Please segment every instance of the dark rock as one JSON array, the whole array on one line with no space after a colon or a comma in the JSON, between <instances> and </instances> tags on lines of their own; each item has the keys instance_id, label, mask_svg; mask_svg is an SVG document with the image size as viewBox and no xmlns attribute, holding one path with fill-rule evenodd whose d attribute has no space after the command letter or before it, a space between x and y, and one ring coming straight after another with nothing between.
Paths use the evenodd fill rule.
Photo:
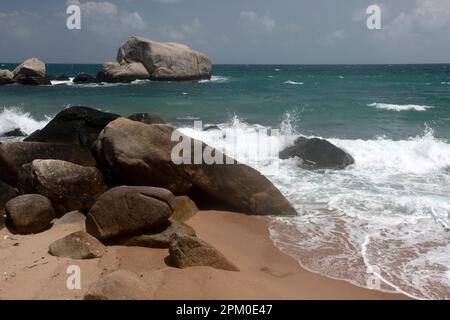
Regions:
<instances>
[{"instance_id":1,"label":"dark rock","mask_svg":"<svg viewBox=\"0 0 450 320\"><path fill-rule=\"evenodd\" d=\"M142 123L151 125L152 124L165 124L165 121L157 115L146 113L136 113L138 114L134 114L128 117L128 119L135 121L141 122Z\"/></svg>"},{"instance_id":2,"label":"dark rock","mask_svg":"<svg viewBox=\"0 0 450 320\"><path fill-rule=\"evenodd\" d=\"M152 248L169 248L170 239L173 234L177 234L179 236L196 236L195 230L191 227L185 223L174 220L169 220L168 223L161 226L155 229L150 230L138 235L127 236L118 238L112 241L111 244L117 245L128 246L134 246Z\"/></svg>"},{"instance_id":3,"label":"dark rock","mask_svg":"<svg viewBox=\"0 0 450 320\"><path fill-rule=\"evenodd\" d=\"M14 229L18 234L25 234L38 233L46 230L51 225L51 221L55 218L55 212L51 202L49 199L41 195L35 194L30 194L17 197L11 200L6 204L5 209L7 221Z\"/></svg>"},{"instance_id":4,"label":"dark rock","mask_svg":"<svg viewBox=\"0 0 450 320\"><path fill-rule=\"evenodd\" d=\"M103 176L97 168L93 167L86 167L60 160L34 160L32 163L24 165L19 174L19 181L18 185L19 189L22 193L35 193L43 195L49 198L52 202L57 212L63 214L67 212L79 210L83 212L87 212L95 202L97 198L107 190L103 180Z\"/></svg>"},{"instance_id":5,"label":"dark rock","mask_svg":"<svg viewBox=\"0 0 450 320\"><path fill-rule=\"evenodd\" d=\"M198 213L199 210L197 206L194 201L192 201L189 197L185 196L177 196L176 199L176 209L172 215L172 219L179 221L184 222L188 220Z\"/></svg>"},{"instance_id":6,"label":"dark rock","mask_svg":"<svg viewBox=\"0 0 450 320\"><path fill-rule=\"evenodd\" d=\"M92 76L87 74L80 74L73 79L73 83L84 84L86 84L97 83L97 79Z\"/></svg>"},{"instance_id":7,"label":"dark rock","mask_svg":"<svg viewBox=\"0 0 450 320\"><path fill-rule=\"evenodd\" d=\"M41 130L35 132L25 139L25 141L44 142L61 143L72 144L90 147L97 138L99 134L108 123L118 118L120 116L115 114L99 111L95 109L87 107L76 106L65 109L59 113Z\"/></svg>"},{"instance_id":8,"label":"dark rock","mask_svg":"<svg viewBox=\"0 0 450 320\"><path fill-rule=\"evenodd\" d=\"M20 129L18 128L13 130L12 130L2 134L1 136L4 137L22 137L27 135Z\"/></svg>"},{"instance_id":9,"label":"dark rock","mask_svg":"<svg viewBox=\"0 0 450 320\"><path fill-rule=\"evenodd\" d=\"M287 159L297 157L303 160L303 165L315 169L343 169L355 162L352 156L347 153L326 140L315 138L311 139L307 139L303 137L299 137L295 142L294 146L289 147L280 152L280 159Z\"/></svg>"},{"instance_id":10,"label":"dark rock","mask_svg":"<svg viewBox=\"0 0 450 320\"><path fill-rule=\"evenodd\" d=\"M222 130L216 125L210 125L212 126L207 126L203 128L203 131L207 131Z\"/></svg>"},{"instance_id":11,"label":"dark rock","mask_svg":"<svg viewBox=\"0 0 450 320\"><path fill-rule=\"evenodd\" d=\"M95 238L83 231L79 231L69 235L50 244L49 249L49 253L54 256L63 257L74 259L93 259L102 257L106 251L106 247L100 242Z\"/></svg>"},{"instance_id":12,"label":"dark rock","mask_svg":"<svg viewBox=\"0 0 450 320\"><path fill-rule=\"evenodd\" d=\"M15 78L15 82L22 85L51 85L51 81L49 79L37 76L29 76L21 75Z\"/></svg>"},{"instance_id":13,"label":"dark rock","mask_svg":"<svg viewBox=\"0 0 450 320\"><path fill-rule=\"evenodd\" d=\"M171 239L169 249L171 262L178 268L185 268L199 266L206 266L229 271L239 271L239 269L222 254L216 249L204 241L195 237L187 236L179 236L175 234L171 236Z\"/></svg>"},{"instance_id":14,"label":"dark rock","mask_svg":"<svg viewBox=\"0 0 450 320\"><path fill-rule=\"evenodd\" d=\"M90 210L86 220L86 231L98 239L104 240L119 236L135 233L156 228L166 223L173 212L175 207L175 199L171 192L164 189L149 187L135 187L121 186L109 190L101 196Z\"/></svg>"},{"instance_id":15,"label":"dark rock","mask_svg":"<svg viewBox=\"0 0 450 320\"><path fill-rule=\"evenodd\" d=\"M106 174L111 175L118 184L131 185L145 185L161 187L171 190L175 195L191 195L195 201L207 198L211 200L208 205L220 207L222 209L257 215L293 215L297 213L289 202L269 180L257 171L228 157L226 161L223 154L205 144L189 138L183 135L168 125L147 125L137 122L119 118L108 125L100 135L94 149L95 154L102 169ZM172 142L172 134L176 134L181 138L201 145L203 152L210 152L223 160L224 163L232 160L234 164L193 164L192 157L187 155L192 164L175 164L172 160L172 152L179 142Z\"/></svg>"},{"instance_id":16,"label":"dark rock","mask_svg":"<svg viewBox=\"0 0 450 320\"><path fill-rule=\"evenodd\" d=\"M2 211L8 201L16 197L18 195L17 194L16 190L4 182L0 179L0 212ZM0 214L1 216L1 212Z\"/></svg>"},{"instance_id":17,"label":"dark rock","mask_svg":"<svg viewBox=\"0 0 450 320\"><path fill-rule=\"evenodd\" d=\"M136 274L132 272L124 270L117 270L107 275L101 279L91 284L88 289L84 297L84 300L149 300L151 297L150 290L140 277Z\"/></svg>"},{"instance_id":18,"label":"dark rock","mask_svg":"<svg viewBox=\"0 0 450 320\"><path fill-rule=\"evenodd\" d=\"M79 146L64 144L29 142L5 142L0 144L0 178L10 185L16 188L18 181L18 174L23 165L31 162L36 159L51 159L62 160L85 166L96 166L96 162L88 148Z\"/></svg>"}]
</instances>

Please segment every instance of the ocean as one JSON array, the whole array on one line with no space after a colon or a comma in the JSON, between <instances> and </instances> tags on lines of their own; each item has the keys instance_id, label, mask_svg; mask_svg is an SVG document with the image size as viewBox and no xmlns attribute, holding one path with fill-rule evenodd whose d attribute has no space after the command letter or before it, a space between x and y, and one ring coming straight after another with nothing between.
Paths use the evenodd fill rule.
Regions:
<instances>
[{"instance_id":1,"label":"ocean","mask_svg":"<svg viewBox=\"0 0 450 320\"><path fill-rule=\"evenodd\" d=\"M293 204L298 212L298 217L274 218L270 228L271 237L278 248L296 259L302 267L329 277L345 280L360 286L401 293L420 299L450 299L450 65L215 65L212 80L185 83L138 81L128 84L107 84L75 85L69 82L54 82L52 86L29 87L21 86L0 86L0 134L19 127L28 134L44 126L59 111L69 106L83 105L125 115L141 112L155 113L184 132L235 155L237 159L254 167L269 178ZM356 162L345 170L330 170L312 171L300 168L296 159L278 160L278 149L290 145L300 135L326 138L352 155ZM95 75L101 65L50 65L46 66L48 74L74 76L81 72ZM204 125L214 124L226 131L227 140L224 144L222 132L193 130L193 120L201 120ZM255 146L269 146L265 155L256 154ZM12 68L16 65L0 64L0 68ZM273 135L269 129L279 129L279 135Z\"/></svg>"}]
</instances>

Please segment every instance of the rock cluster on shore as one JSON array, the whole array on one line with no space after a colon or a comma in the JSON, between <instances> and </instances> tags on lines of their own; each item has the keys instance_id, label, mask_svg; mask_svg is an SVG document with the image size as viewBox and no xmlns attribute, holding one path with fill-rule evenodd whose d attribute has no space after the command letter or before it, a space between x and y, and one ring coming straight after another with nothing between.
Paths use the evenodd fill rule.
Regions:
<instances>
[{"instance_id":1,"label":"rock cluster on shore","mask_svg":"<svg viewBox=\"0 0 450 320\"><path fill-rule=\"evenodd\" d=\"M107 245L135 246L170 249L171 262L175 267L204 266L237 271L237 267L219 252L208 244L196 238L195 230L185 223L198 209L191 198L198 201L204 210L218 208L250 214L263 215L293 215L295 211L286 198L263 176L255 170L243 164L227 165L175 165L171 160L172 143L171 136L175 129L164 123L158 116L139 114L129 118L144 121L140 122L85 107L72 107L62 111L43 129L30 135L22 142L0 142L0 210L6 214L6 223L12 232L22 234L39 233L51 228L54 218L79 211L87 216L85 226L87 233L72 234L49 245L49 251L53 255L78 259L89 259L101 256L106 249L98 240Z\"/></svg>"}]
</instances>

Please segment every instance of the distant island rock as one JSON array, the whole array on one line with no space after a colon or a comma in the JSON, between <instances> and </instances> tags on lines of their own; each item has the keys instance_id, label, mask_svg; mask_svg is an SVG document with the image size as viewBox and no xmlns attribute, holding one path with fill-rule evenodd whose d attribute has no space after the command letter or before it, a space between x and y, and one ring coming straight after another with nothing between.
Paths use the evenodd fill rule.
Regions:
<instances>
[{"instance_id":1,"label":"distant island rock","mask_svg":"<svg viewBox=\"0 0 450 320\"><path fill-rule=\"evenodd\" d=\"M205 54L196 51L182 44L174 43L162 43L141 37L130 37L127 42L119 48L117 56L117 61L105 63L97 76L98 82L129 82L140 79L147 79L165 81L191 81L211 78L212 63L209 57Z\"/></svg>"}]
</instances>

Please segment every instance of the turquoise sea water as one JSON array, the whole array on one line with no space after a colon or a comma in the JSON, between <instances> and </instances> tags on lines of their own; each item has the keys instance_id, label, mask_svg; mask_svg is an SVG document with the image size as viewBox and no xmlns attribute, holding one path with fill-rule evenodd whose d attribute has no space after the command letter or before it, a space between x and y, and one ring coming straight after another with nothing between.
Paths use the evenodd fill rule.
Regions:
<instances>
[{"instance_id":1,"label":"turquoise sea water","mask_svg":"<svg viewBox=\"0 0 450 320\"><path fill-rule=\"evenodd\" d=\"M293 204L298 212L297 218L275 218L270 228L272 240L283 251L297 259L304 268L335 278L346 280L360 286L403 293L415 298L450 299L450 65L341 65L337 66L291 65L216 65L211 80L185 83L138 81L131 84L113 84L75 85L65 82L40 87L0 86L0 134L19 127L28 134L42 127L58 112L67 106L84 105L125 115L140 112L156 113L179 128L183 132L234 155L237 159L254 167L269 178ZM300 135L324 137L351 154L357 162L345 170L309 171L298 167L299 159L278 160L279 149L291 144ZM100 65L47 65L47 74L64 74L73 77L82 71L94 75L100 69ZM204 124L218 124L223 131L196 131L192 129L193 119L202 120ZM271 135L269 128L280 129L280 135ZM11 68L15 65L0 64L0 68ZM264 146L267 153L258 153Z\"/></svg>"},{"instance_id":2,"label":"turquoise sea water","mask_svg":"<svg viewBox=\"0 0 450 320\"><path fill-rule=\"evenodd\" d=\"M293 66L215 65L213 81L200 83L186 83L148 82L137 85L67 86L38 87L34 88L17 86L0 87L0 107L19 107L37 119L53 115L67 105L87 105L122 114L137 112L154 112L172 122L181 117L200 116L206 122L223 122L235 115L250 123L277 126L288 111L297 118L296 126L308 134L344 138L369 138L384 136L399 139L415 135L422 131L425 123L433 127L436 136L450 139L450 65L385 65ZM47 65L47 73L56 75L63 74L73 77L82 71L94 75L99 71L101 65ZM368 106L375 103L382 104L426 106L431 107L425 112L395 112ZM11 68L15 65L2 65L1 68Z\"/></svg>"}]
</instances>

